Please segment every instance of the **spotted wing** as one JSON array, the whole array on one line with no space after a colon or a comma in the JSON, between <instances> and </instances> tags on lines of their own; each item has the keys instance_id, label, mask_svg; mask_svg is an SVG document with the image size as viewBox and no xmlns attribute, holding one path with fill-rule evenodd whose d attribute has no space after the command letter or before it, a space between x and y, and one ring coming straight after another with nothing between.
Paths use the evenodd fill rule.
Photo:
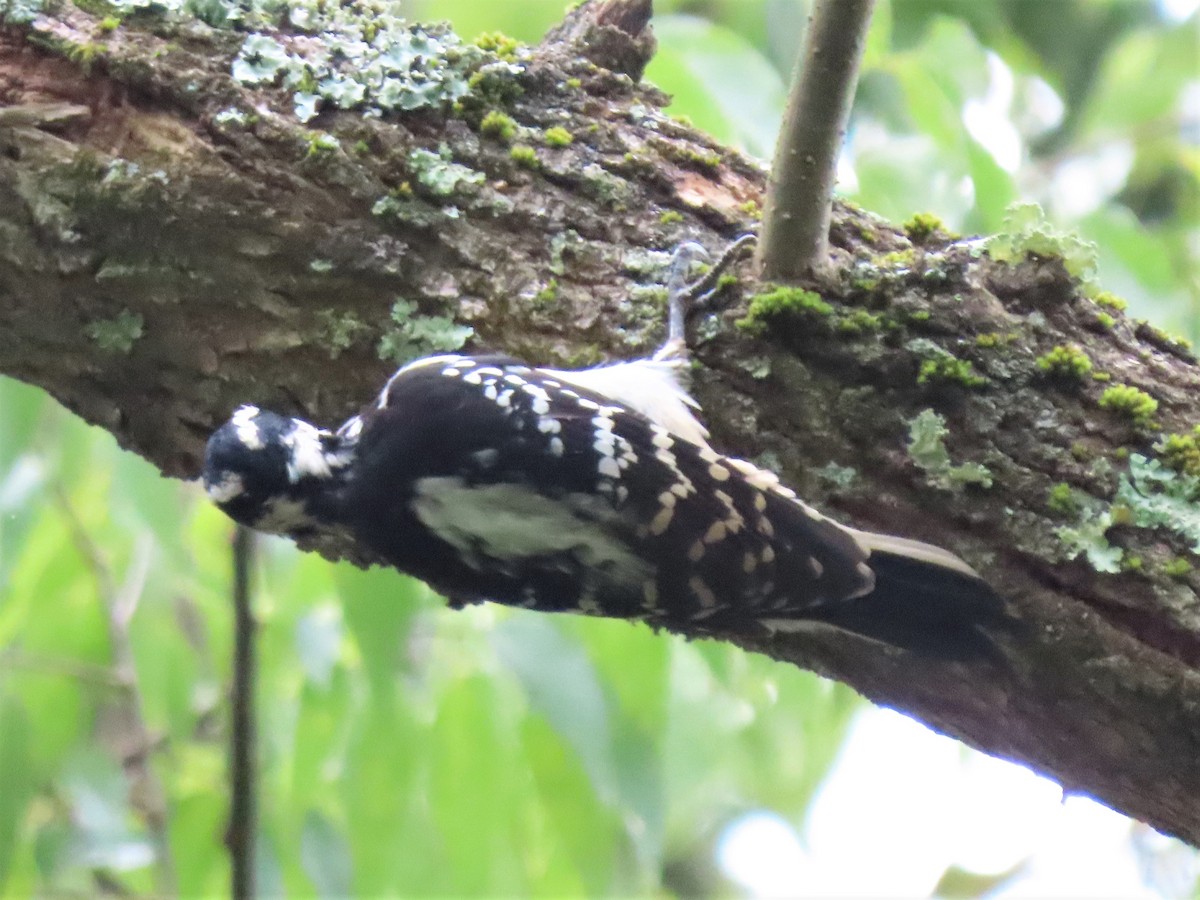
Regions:
<instances>
[{"instance_id":1,"label":"spotted wing","mask_svg":"<svg viewBox=\"0 0 1200 900\"><path fill-rule=\"evenodd\" d=\"M572 610L670 623L705 622L711 630L746 628L747 620L798 615L820 603L865 594L874 583L861 546L844 530L798 503L767 474L680 438L636 412L578 385L503 358L443 357L400 372L362 420L355 473L346 505L360 538L396 566L459 598L484 599L545 610Z\"/></svg>"}]
</instances>

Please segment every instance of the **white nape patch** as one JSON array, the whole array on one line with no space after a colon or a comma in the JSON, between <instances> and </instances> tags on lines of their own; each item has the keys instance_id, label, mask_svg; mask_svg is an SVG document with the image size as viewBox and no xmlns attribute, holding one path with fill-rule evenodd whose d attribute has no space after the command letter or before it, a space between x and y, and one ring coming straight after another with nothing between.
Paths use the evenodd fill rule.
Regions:
<instances>
[{"instance_id":1,"label":"white nape patch","mask_svg":"<svg viewBox=\"0 0 1200 900\"><path fill-rule=\"evenodd\" d=\"M865 532L845 526L839 526L852 536L858 544L868 555L875 551L887 552L944 568L972 577L979 578L978 573L959 557L952 553L939 547L918 541L890 535Z\"/></svg>"},{"instance_id":2,"label":"white nape patch","mask_svg":"<svg viewBox=\"0 0 1200 900\"><path fill-rule=\"evenodd\" d=\"M469 565L484 558L496 561L522 561L542 554L571 553L583 567L607 581L638 585L653 575L652 565L630 550L615 528L621 516L603 499L589 494L570 494L562 498L549 498L524 485L509 483L471 486L458 477L431 477L417 480L411 508L420 521L437 536L462 552Z\"/></svg>"},{"instance_id":3,"label":"white nape patch","mask_svg":"<svg viewBox=\"0 0 1200 900\"><path fill-rule=\"evenodd\" d=\"M254 420L260 413L260 409L252 405L243 405L234 412L231 421L235 427L237 438L248 450L259 450L264 448L265 444L262 437L261 431Z\"/></svg>"},{"instance_id":4,"label":"white nape patch","mask_svg":"<svg viewBox=\"0 0 1200 900\"><path fill-rule=\"evenodd\" d=\"M220 504L225 504L242 494L245 488L243 478L235 472L223 471L219 480L206 487L206 494L213 503Z\"/></svg>"},{"instance_id":5,"label":"white nape patch","mask_svg":"<svg viewBox=\"0 0 1200 900\"><path fill-rule=\"evenodd\" d=\"M539 369L542 374L602 395L640 413L682 439L702 447L707 446L709 432L696 418L691 410L700 408L683 386L681 378L686 361L678 359L640 359L626 362L576 371Z\"/></svg>"},{"instance_id":6,"label":"white nape patch","mask_svg":"<svg viewBox=\"0 0 1200 900\"><path fill-rule=\"evenodd\" d=\"M311 424L298 419L292 419L293 428L280 439L288 451L287 468L289 482L295 484L303 477L327 478L331 477L331 458L324 450L321 438L329 433L320 430ZM334 462L344 464L338 457Z\"/></svg>"}]
</instances>

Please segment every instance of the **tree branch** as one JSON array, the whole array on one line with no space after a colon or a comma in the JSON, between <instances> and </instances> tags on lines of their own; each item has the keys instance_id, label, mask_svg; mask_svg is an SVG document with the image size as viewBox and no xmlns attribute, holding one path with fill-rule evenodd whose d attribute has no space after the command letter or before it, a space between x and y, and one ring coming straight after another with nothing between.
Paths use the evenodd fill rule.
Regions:
<instances>
[{"instance_id":1,"label":"tree branch","mask_svg":"<svg viewBox=\"0 0 1200 900\"><path fill-rule=\"evenodd\" d=\"M481 122L487 105L370 117L333 110L302 126L286 89L239 85L228 70L241 41L192 22L183 41L168 28L103 32L95 18L70 7L0 35L0 95L25 111L0 136L0 371L39 385L173 476L195 477L208 433L244 401L335 426L373 394L395 365L397 348L434 353L448 336L444 316L475 329L470 349L496 348L539 364L576 365L648 354L662 339L661 286L669 247L686 238L716 249L754 226L750 211L763 197L764 173L753 163L661 114L662 95L630 78L648 45L634 15L571 30L521 63L520 94L492 99L512 121L520 154ZM1197 558L1185 534L1136 520L1136 497L1112 504L1131 479L1133 454L1155 457L1164 433L1186 434L1200 418L1200 370L1191 356L1151 329L1097 308L1054 256L1004 263L933 228L908 236L877 218L836 205L829 239L845 264L795 292L745 306L759 288L747 278L726 290L727 312L708 314L697 330L695 388L720 449L771 464L811 502L860 527L901 533L954 549L994 584L1027 626L1020 638L997 634L1003 665L974 667L913 658L838 633L730 639L773 658L815 669L987 751L1019 761L1159 828L1200 843L1200 574L1177 563ZM1103 511L1119 523L1093 536L1138 565L1107 575L1072 553L1061 529L1085 526ZM1114 383L1138 388L1158 401L1152 416L1100 401ZM1087 354L1092 373L1048 372L1038 361L1069 345ZM944 417L946 436L930 433L910 452L909 431L927 409ZM441 149L457 166L452 189L426 174ZM85 106L87 116L38 120L38 104ZM90 75L68 59L72 47L100 42ZM572 14L592 17L603 4L589 3Z\"/></svg>"},{"instance_id":2,"label":"tree branch","mask_svg":"<svg viewBox=\"0 0 1200 900\"><path fill-rule=\"evenodd\" d=\"M803 52L794 74L768 186L759 256L763 279L791 282L828 266L828 239L837 161L845 137L874 0L815 0L810 14Z\"/></svg>"},{"instance_id":3,"label":"tree branch","mask_svg":"<svg viewBox=\"0 0 1200 900\"><path fill-rule=\"evenodd\" d=\"M233 568L234 650L233 677L231 687L230 762L230 819L226 835L226 843L230 853L232 874L231 895L237 900L255 897L255 848L257 832L257 784L255 706L255 626L250 589L254 552L254 533L241 526L236 526L232 547Z\"/></svg>"}]
</instances>

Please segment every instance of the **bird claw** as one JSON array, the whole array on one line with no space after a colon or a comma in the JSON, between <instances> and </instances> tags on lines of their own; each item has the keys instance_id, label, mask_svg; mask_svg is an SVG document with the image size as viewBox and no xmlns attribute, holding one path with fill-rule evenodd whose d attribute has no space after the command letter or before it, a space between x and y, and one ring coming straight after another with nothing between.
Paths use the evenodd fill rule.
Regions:
<instances>
[{"instance_id":1,"label":"bird claw","mask_svg":"<svg viewBox=\"0 0 1200 900\"><path fill-rule=\"evenodd\" d=\"M717 292L719 278L727 269L741 258L746 248L753 246L757 239L754 234L744 234L730 244L705 274L695 281L688 283L687 278L690 267L695 261L706 261L711 258L706 249L696 242L684 242L673 251L667 283L668 303L668 330L667 339L655 355L656 359L670 358L686 352L686 316L693 310L707 308Z\"/></svg>"}]
</instances>

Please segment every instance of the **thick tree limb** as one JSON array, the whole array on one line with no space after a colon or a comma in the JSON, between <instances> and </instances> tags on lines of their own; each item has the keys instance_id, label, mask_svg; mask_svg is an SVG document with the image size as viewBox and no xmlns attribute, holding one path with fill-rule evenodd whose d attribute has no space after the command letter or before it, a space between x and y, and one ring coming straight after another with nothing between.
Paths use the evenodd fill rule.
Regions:
<instances>
[{"instance_id":1,"label":"thick tree limb","mask_svg":"<svg viewBox=\"0 0 1200 900\"><path fill-rule=\"evenodd\" d=\"M447 314L476 329L472 346L502 349L539 363L577 364L647 353L661 337L661 251L686 238L717 247L753 225L747 214L762 197L762 169L660 114L662 95L588 59L636 73L650 42L620 30L634 15L559 32L564 41L540 48L519 80L525 93L506 107L539 161L526 169L501 141L479 134L478 119L424 113L378 120L333 111L301 127L282 89L247 90L226 74L241 39L205 27L101 30L93 17L68 7L0 35L0 369L41 387L174 477L195 477L207 433L245 400L335 424L371 395L394 364L375 352L414 335L388 316L397 297L415 304L419 318ZM814 286L830 306L802 302L754 328L735 328L736 310L698 322L696 388L721 448L778 462L786 481L842 519L946 545L971 561L1009 601L1028 628L1019 636L997 635L1005 664L971 667L912 658L839 634L737 639L746 648L823 672L991 753L1015 759L1168 832L1200 844L1200 575L1172 562L1196 559L1187 539L1166 529L1117 524L1108 533L1141 567L1107 575L1067 556L1057 530L1080 516L1046 498L1058 483L1107 505L1135 452L1150 455L1161 432L1184 432L1200 419L1200 371L1192 358L1152 331L1121 318L1108 328L1056 259L1032 259L1010 267L940 233L906 235L861 212L838 208L830 237L841 269ZM1106 383L1048 377L1034 360L1068 343L1085 349L1098 371L1156 397L1158 412L1137 422L1098 404ZM930 407L946 417L950 459L986 465L991 487L963 483L906 449L908 421ZM487 179L447 200L415 186L409 150L439 147ZM379 199L409 196L421 215L374 215ZM567 128L574 142L550 147L541 134L549 125ZM232 105L255 114L236 126L216 114ZM90 74L68 54L92 44ZM336 134L338 146L320 150L314 128ZM753 293L749 272L729 300ZM944 351L972 366L946 364Z\"/></svg>"}]
</instances>

